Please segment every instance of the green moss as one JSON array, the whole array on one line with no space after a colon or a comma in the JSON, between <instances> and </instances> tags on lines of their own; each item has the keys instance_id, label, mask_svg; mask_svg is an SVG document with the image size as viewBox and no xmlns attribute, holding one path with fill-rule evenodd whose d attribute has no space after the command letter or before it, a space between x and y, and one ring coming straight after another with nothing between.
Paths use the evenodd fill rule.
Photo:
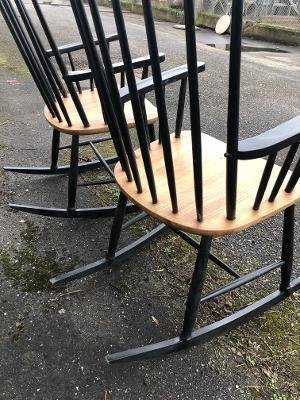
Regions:
<instances>
[{"instance_id":1,"label":"green moss","mask_svg":"<svg viewBox=\"0 0 300 400\"><path fill-rule=\"evenodd\" d=\"M252 321L229 334L230 344L233 348L235 354L240 354L245 369L254 375L259 383L259 390L256 388L253 394L254 398L264 398L288 400L296 400L300 389L299 381L300 371L300 360L299 356L300 346L299 326L300 322L299 310L300 302L299 295L295 294L292 298L287 300L271 309ZM249 292L243 291L243 301L234 293L233 300L237 304L248 303L253 300ZM256 294L258 298L267 295L266 289L259 289Z\"/></svg>"},{"instance_id":2,"label":"green moss","mask_svg":"<svg viewBox=\"0 0 300 400\"><path fill-rule=\"evenodd\" d=\"M4 249L0 251L0 260L5 276L24 291L32 292L48 289L51 287L49 279L55 275L71 268L74 264L74 260L71 262L65 262L59 258L55 251L38 251L36 247L37 240L40 235L39 229L30 222L27 221L25 228L21 234L21 240L19 246L8 249Z\"/></svg>"},{"instance_id":3,"label":"green moss","mask_svg":"<svg viewBox=\"0 0 300 400\"><path fill-rule=\"evenodd\" d=\"M183 3L176 3L178 4L174 3L176 4L171 4L170 7L172 9L174 9L178 10L183 11L184 5L183 7Z\"/></svg>"},{"instance_id":4,"label":"green moss","mask_svg":"<svg viewBox=\"0 0 300 400\"><path fill-rule=\"evenodd\" d=\"M0 66L5 66L7 63L7 59L3 56L1 54L0 59Z\"/></svg>"},{"instance_id":5,"label":"green moss","mask_svg":"<svg viewBox=\"0 0 300 400\"><path fill-rule=\"evenodd\" d=\"M4 68L21 78L24 78L29 76L30 74L25 63L24 62L21 56L17 50L13 50L9 47L2 44L0 48L0 68Z\"/></svg>"},{"instance_id":6,"label":"green moss","mask_svg":"<svg viewBox=\"0 0 300 400\"><path fill-rule=\"evenodd\" d=\"M133 235L138 236L145 234L145 232L150 230L154 228L152 227L155 225L157 225L157 221L153 220L152 218L148 216L140 221L128 227L128 229ZM130 220L134 215L133 213L132 215L128 215L126 218L126 220Z\"/></svg>"},{"instance_id":7,"label":"green moss","mask_svg":"<svg viewBox=\"0 0 300 400\"><path fill-rule=\"evenodd\" d=\"M198 13L197 17L196 18L196 26L201 26L206 27L211 29L215 29L216 24L219 18L219 16L212 14L202 13Z\"/></svg>"},{"instance_id":8,"label":"green moss","mask_svg":"<svg viewBox=\"0 0 300 400\"><path fill-rule=\"evenodd\" d=\"M118 200L119 194L119 190L116 184L105 184L107 185L95 186L91 186L89 189L95 196L97 199L97 203L102 205L103 206L116 205Z\"/></svg>"},{"instance_id":9,"label":"green moss","mask_svg":"<svg viewBox=\"0 0 300 400\"><path fill-rule=\"evenodd\" d=\"M260 27L274 32L279 30L280 31L281 31L293 34L298 33L300 33L300 29L295 27L290 27L281 25L274 23L269 23L261 22L257 24Z\"/></svg>"},{"instance_id":10,"label":"green moss","mask_svg":"<svg viewBox=\"0 0 300 400\"><path fill-rule=\"evenodd\" d=\"M115 155L116 155L116 153L113 142L112 140L108 140L103 142L99 145L99 147L101 154L105 157L111 157Z\"/></svg>"},{"instance_id":11,"label":"green moss","mask_svg":"<svg viewBox=\"0 0 300 400\"><path fill-rule=\"evenodd\" d=\"M300 298L299 294L295 294L292 298L287 300L246 324L217 339L216 346L218 353L218 362L226 364L226 359L235 359L237 371L242 369L244 374L254 381L253 387L248 388L253 392L253 399L296 400L299 392L300 360L299 354L300 346L300 338L299 333L300 319L299 312ZM196 256L196 252L187 244L173 234L169 234L151 244L149 255L157 267L150 277L156 295L175 297L184 301L188 290ZM275 277L269 275L258 282L251 284L213 300L209 301L202 305L197 324L198 327L223 317L268 294L266 287ZM204 291L206 293L230 281L230 277L213 263L209 263ZM235 254L227 252L228 259L233 259L237 269L244 273L261 267L256 259L249 266L237 260ZM129 229L133 232L141 234L150 227L151 218ZM174 304L178 304L178 311L172 316L174 324L179 323L183 304L179 301ZM226 252L214 247L212 252L230 265L232 264L226 259ZM162 281L166 283L162 285Z\"/></svg>"}]
</instances>

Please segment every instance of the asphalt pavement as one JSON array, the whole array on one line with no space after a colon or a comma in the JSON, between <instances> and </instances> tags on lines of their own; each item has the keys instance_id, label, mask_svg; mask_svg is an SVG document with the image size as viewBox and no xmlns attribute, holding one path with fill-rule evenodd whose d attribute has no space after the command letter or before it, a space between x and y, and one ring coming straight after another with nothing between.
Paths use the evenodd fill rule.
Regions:
<instances>
[{"instance_id":1,"label":"asphalt pavement","mask_svg":"<svg viewBox=\"0 0 300 400\"><path fill-rule=\"evenodd\" d=\"M108 271L91 276L59 289L52 290L37 282L32 289L26 280L27 272L21 276L14 269L10 257L18 256L21 269L48 265L55 270L94 261L104 255L111 223L110 219L92 220L65 220L28 215L11 211L7 205L9 201L56 207L63 207L66 202L66 178L22 175L0 172L0 179L0 246L1 250L0 281L0 345L1 351L0 400L29 400L33 399L54 400L183 399L196 400L212 399L233 400L252 399L253 376L237 366L236 360L226 346L226 336L197 347L160 359L110 366L103 359L107 353L175 336L180 327L185 297L171 288L177 283L174 274L164 275L161 265L173 265L166 251L159 255L163 247L159 240L130 259L121 269L121 277L116 283ZM49 159L51 131L42 116L43 102L24 66L13 41L0 16L0 165L45 165ZM241 137L245 138L266 130L300 113L300 51L296 49L247 40L244 45L278 47L288 52L244 52L242 58L241 101ZM229 39L221 39L210 32L199 30L197 34L198 58L206 63L206 71L200 75L201 113L202 130L208 134L224 140L226 132L228 67L228 52L206 45ZM239 235L218 240L216 245L218 249L225 245L230 258L243 257L248 262L266 262L280 253L281 216ZM166 53L165 69L185 63L185 31L174 29L171 23L157 21L157 32L160 51ZM43 9L59 45L80 40L70 7L43 5ZM126 24L133 57L142 56L147 52L142 16L126 13ZM170 118L174 124L178 89L177 85L171 85L166 93ZM93 192L79 189L79 206L97 205L98 198ZM107 33L115 32L112 11L102 8L103 22ZM296 223L295 265L299 265L299 223ZM78 66L85 66L84 55L80 53L75 59ZM112 47L113 58L118 59L119 48L115 43ZM123 243L137 232L131 231L122 238ZM188 129L188 115L182 127ZM32 7L28 6L30 13L34 15ZM174 246L180 246L169 238Z\"/></svg>"}]
</instances>

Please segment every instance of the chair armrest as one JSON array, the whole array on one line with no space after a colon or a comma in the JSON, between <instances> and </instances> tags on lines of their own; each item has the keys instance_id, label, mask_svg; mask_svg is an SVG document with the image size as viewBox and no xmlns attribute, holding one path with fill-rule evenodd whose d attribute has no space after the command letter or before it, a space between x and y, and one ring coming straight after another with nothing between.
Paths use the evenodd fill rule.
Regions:
<instances>
[{"instance_id":1,"label":"chair armrest","mask_svg":"<svg viewBox=\"0 0 300 400\"><path fill-rule=\"evenodd\" d=\"M188 73L187 65L182 65L162 72L162 81L164 86L187 77L187 71ZM152 90L153 90L154 86L153 77L151 77L138 81L137 82L137 89L139 93L143 95ZM130 97L128 85L120 89L120 96L123 102L129 101ZM198 62L198 73L205 71L205 64L202 62Z\"/></svg>"},{"instance_id":2,"label":"chair armrest","mask_svg":"<svg viewBox=\"0 0 300 400\"><path fill-rule=\"evenodd\" d=\"M77 82L87 80L92 78L92 74L90 69L87 69L83 70L73 70L75 71L69 70L67 74L63 76L64 80L66 81L73 82Z\"/></svg>"},{"instance_id":3,"label":"chair armrest","mask_svg":"<svg viewBox=\"0 0 300 400\"><path fill-rule=\"evenodd\" d=\"M132 60L132 63L133 69L144 68L142 67L150 66L151 64L151 60L149 55L146 56L137 58L136 58ZM119 73L124 71L124 64L123 62L113 63L114 73ZM163 53L159 53L159 59L160 63L161 63L165 61L165 54Z\"/></svg>"},{"instance_id":4,"label":"chair armrest","mask_svg":"<svg viewBox=\"0 0 300 400\"><path fill-rule=\"evenodd\" d=\"M239 141L238 146L237 158L241 159L251 159L263 157L269 155L278 151L295 143L300 140L300 114L298 116L287 121L265 132L251 138Z\"/></svg>"},{"instance_id":5,"label":"chair armrest","mask_svg":"<svg viewBox=\"0 0 300 400\"><path fill-rule=\"evenodd\" d=\"M116 33L112 34L110 34L105 36L106 40L107 43L111 43L111 42L119 40L119 35Z\"/></svg>"},{"instance_id":6,"label":"chair armrest","mask_svg":"<svg viewBox=\"0 0 300 400\"><path fill-rule=\"evenodd\" d=\"M77 42L77 43L68 44L60 46L58 48L59 53L62 54L68 53L83 49L84 47L82 43L81 42ZM109 43L118 40L118 34L114 33L116 34L107 35L106 38L106 42ZM54 56L52 49L47 49L46 52L47 56L50 58ZM97 44L98 44L98 40L96 39L94 39L94 43Z\"/></svg>"},{"instance_id":7,"label":"chair armrest","mask_svg":"<svg viewBox=\"0 0 300 400\"><path fill-rule=\"evenodd\" d=\"M92 78L92 74L90 69L85 69L87 70L83 70L69 71L64 77L64 79L69 81L72 82L76 82L86 80ZM134 69L142 68L142 67L151 65L151 60L149 54L148 56L137 58L132 60L132 64ZM114 73L118 73L123 71L124 70L124 66L123 62L119 62L113 64ZM162 52L161 54L160 52L159 57L160 62L163 62L165 60L165 56Z\"/></svg>"}]
</instances>

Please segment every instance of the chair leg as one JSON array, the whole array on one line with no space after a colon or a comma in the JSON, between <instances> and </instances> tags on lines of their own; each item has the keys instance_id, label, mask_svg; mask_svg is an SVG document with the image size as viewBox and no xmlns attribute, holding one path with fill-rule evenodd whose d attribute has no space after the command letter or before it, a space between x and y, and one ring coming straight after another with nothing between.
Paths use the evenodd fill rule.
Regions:
<instances>
[{"instance_id":1,"label":"chair leg","mask_svg":"<svg viewBox=\"0 0 300 400\"><path fill-rule=\"evenodd\" d=\"M72 139L71 155L70 160L70 167L68 185L68 210L75 210L76 195L77 191L78 171L78 159L79 145L78 147L79 141L79 136L73 134Z\"/></svg>"},{"instance_id":2,"label":"chair leg","mask_svg":"<svg viewBox=\"0 0 300 400\"><path fill-rule=\"evenodd\" d=\"M197 257L191 282L187 300L183 326L182 332L180 336L182 340L186 340L190 338L193 329L196 321L198 308L201 298L202 291L207 269L207 265L210 253L212 238L207 236L202 236Z\"/></svg>"},{"instance_id":3,"label":"chair leg","mask_svg":"<svg viewBox=\"0 0 300 400\"><path fill-rule=\"evenodd\" d=\"M66 283L103 270L109 268L113 268L114 272L116 272L116 266L127 259L138 250L159 236L168 228L163 223L152 230L123 248L117 251L117 247L120 239L121 232L124 227L123 223L125 214L127 210L127 197L122 193L120 193L118 203L115 214L110 235L108 249L105 258L84 266L75 268L74 270L61 274L49 280L53 285L57 284Z\"/></svg>"},{"instance_id":4,"label":"chair leg","mask_svg":"<svg viewBox=\"0 0 300 400\"><path fill-rule=\"evenodd\" d=\"M180 350L190 345L193 330L196 320L199 303L200 303L202 290L206 274L207 265L209 257L212 240L212 237L203 236L200 243L197 257L191 282L187 300L182 332L180 336L178 337L149 345L112 354L107 355L106 359L108 363L114 363L160 356L164 354Z\"/></svg>"},{"instance_id":5,"label":"chair leg","mask_svg":"<svg viewBox=\"0 0 300 400\"><path fill-rule=\"evenodd\" d=\"M68 182L68 203L67 208L62 209L54 208L36 207L36 206L13 204L9 204L11 208L28 213L41 215L54 217L69 218L89 218L110 217L114 215L116 210L116 206L109 206L97 208L92 208L78 209L75 207L76 203L77 186L79 169L78 159L79 161L79 137L73 134L72 139L71 152ZM53 159L55 166L56 150L59 145L59 136L55 133L53 140L54 144ZM134 212L138 211L138 208L132 204L128 204L126 208L126 212Z\"/></svg>"},{"instance_id":6,"label":"chair leg","mask_svg":"<svg viewBox=\"0 0 300 400\"><path fill-rule=\"evenodd\" d=\"M295 219L294 217L295 209L295 205L288 207L284 212L283 235L282 240L282 251L281 258L284 263L281 268L281 278L280 291L288 291L290 284L291 276L293 261L294 234L294 223Z\"/></svg>"},{"instance_id":7,"label":"chair leg","mask_svg":"<svg viewBox=\"0 0 300 400\"><path fill-rule=\"evenodd\" d=\"M8 166L4 166L3 169L7 171L25 174L40 175L59 175L68 174L70 169L69 165L58 166L58 159L60 150L66 149L70 149L73 145L71 144L60 146L60 132L54 128L52 138L51 161L50 166L46 167L30 167ZM78 173L90 171L102 167L102 163L98 160L95 160L84 163L78 164ZM95 143L104 142L102 141L110 140L111 137L106 136L93 140L94 141L89 140L81 142L77 145L80 147L83 146L90 145L90 142ZM114 164L119 161L117 156L103 158L107 164Z\"/></svg>"},{"instance_id":8,"label":"chair leg","mask_svg":"<svg viewBox=\"0 0 300 400\"><path fill-rule=\"evenodd\" d=\"M255 316L259 315L273 306L284 300L290 295L300 289L300 277L291 281L289 293L278 290L222 319L212 323L193 331L190 337L186 340L183 340L180 336L134 349L107 355L105 358L109 364L131 361L150 358L173 352L179 351L190 346L195 346L201 344L234 328L246 322Z\"/></svg>"},{"instance_id":9,"label":"chair leg","mask_svg":"<svg viewBox=\"0 0 300 400\"><path fill-rule=\"evenodd\" d=\"M59 131L54 129L53 132L52 140L51 159L51 163L50 168L51 172L55 174L57 171L58 161L60 146L60 133Z\"/></svg>"},{"instance_id":10,"label":"chair leg","mask_svg":"<svg viewBox=\"0 0 300 400\"><path fill-rule=\"evenodd\" d=\"M77 279L95 272L110 267L115 258L116 252L120 237L123 223L124 217L126 210L127 200L126 196L122 193L120 193L117 206L114 217L111 231L110 236L108 250L105 258L97 262L88 265L83 267L76 268L75 270L62 274L51 279L50 282L53 284L61 283L65 283L72 280Z\"/></svg>"},{"instance_id":11,"label":"chair leg","mask_svg":"<svg viewBox=\"0 0 300 400\"><path fill-rule=\"evenodd\" d=\"M148 127L148 129L150 141L151 142L155 141L156 139L155 129L153 124L149 124Z\"/></svg>"},{"instance_id":12,"label":"chair leg","mask_svg":"<svg viewBox=\"0 0 300 400\"><path fill-rule=\"evenodd\" d=\"M121 191L120 193L118 203L116 211L111 230L110 235L108 248L107 252L106 257L108 260L112 260L115 258L116 252L120 238L121 233L125 214L126 212L127 198Z\"/></svg>"},{"instance_id":13,"label":"chair leg","mask_svg":"<svg viewBox=\"0 0 300 400\"><path fill-rule=\"evenodd\" d=\"M120 193L118 203L114 219L113 220L108 249L106 255L106 259L109 260L114 261L121 233L123 226L124 217L126 212L126 206L128 201L126 196L121 192ZM112 266L113 279L116 281L120 278L120 263L113 263Z\"/></svg>"},{"instance_id":14,"label":"chair leg","mask_svg":"<svg viewBox=\"0 0 300 400\"><path fill-rule=\"evenodd\" d=\"M113 260L115 257L116 251L119 241L122 229L124 218L126 212L127 198L121 191L120 193L118 203L111 230L109 244L107 253L106 258L109 260Z\"/></svg>"},{"instance_id":15,"label":"chair leg","mask_svg":"<svg viewBox=\"0 0 300 400\"><path fill-rule=\"evenodd\" d=\"M293 245L294 211L295 207L292 206L285 210L284 221L282 249L282 260L267 267L266 270L271 271L277 266L282 266L282 278L280 289L254 302L227 316L222 319L206 325L198 329L194 329L199 304L204 300L207 300L213 296L206 296L202 297L202 290L206 272L210 252L212 237L202 237L200 244L198 248L199 250L187 300L182 332L179 336L159 342L107 355L106 360L109 364L150 358L178 351L188 347L198 345L208 340L240 325L267 310L274 305L282 301L292 294L300 289L300 277L291 281L291 275L293 256ZM215 294L220 295L225 293L229 290L217 290ZM254 280L245 278L244 284ZM260 273L254 277L258 277L264 274ZM237 281L241 281L244 277L240 277ZM230 285L232 289L234 285Z\"/></svg>"},{"instance_id":16,"label":"chair leg","mask_svg":"<svg viewBox=\"0 0 300 400\"><path fill-rule=\"evenodd\" d=\"M76 196L77 192L79 167L78 163L79 147L79 137L76 135L72 135L72 141L70 163L68 185L68 203L67 208L62 209L56 208L50 208L31 206L16 204L8 204L11 208L28 213L46 216L64 218L90 218L109 217L114 216L117 208L116 206L108 206L96 208L87 208L79 209L75 207L76 203ZM134 204L125 204L125 209L126 213L136 212L139 210Z\"/></svg>"}]
</instances>

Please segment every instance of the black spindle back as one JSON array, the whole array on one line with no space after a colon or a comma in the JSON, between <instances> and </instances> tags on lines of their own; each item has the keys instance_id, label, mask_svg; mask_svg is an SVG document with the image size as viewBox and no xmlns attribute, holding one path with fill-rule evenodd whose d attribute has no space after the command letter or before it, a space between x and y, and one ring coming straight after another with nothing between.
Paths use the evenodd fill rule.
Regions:
<instances>
[{"instance_id":1,"label":"black spindle back","mask_svg":"<svg viewBox=\"0 0 300 400\"><path fill-rule=\"evenodd\" d=\"M59 121L62 121L60 114L55 102L54 92L45 72L42 67L41 63L34 50L20 23L10 0L2 0L0 3L0 9L4 19L11 33L22 56L29 70L44 101L53 117L57 117Z\"/></svg>"},{"instance_id":2,"label":"black spindle back","mask_svg":"<svg viewBox=\"0 0 300 400\"><path fill-rule=\"evenodd\" d=\"M165 94L164 87L162 83L162 78L160 66L158 49L154 23L151 6L151 0L142 0L144 15L148 44L151 61L153 80L154 84L156 101L158 110L159 124L160 140L162 144L165 162L167 176L172 207L174 213L178 212L175 177L172 153L170 139L170 135L167 111L165 99Z\"/></svg>"},{"instance_id":3,"label":"black spindle back","mask_svg":"<svg viewBox=\"0 0 300 400\"><path fill-rule=\"evenodd\" d=\"M144 163L149 187L153 202L157 203L157 195L151 160L149 150L147 139L147 131L139 95L137 89L136 81L132 64L132 60L129 47L124 19L119 1L112 1L112 4L115 18L117 30L119 37L122 56L124 64L128 87L129 87L130 94L136 126L137 133Z\"/></svg>"},{"instance_id":4,"label":"black spindle back","mask_svg":"<svg viewBox=\"0 0 300 400\"><path fill-rule=\"evenodd\" d=\"M172 213L176 213L181 210L177 195L179 188L174 166L173 139L170 134L165 89L166 85L177 80L181 80L175 130L175 140L180 139L187 83L189 87L191 136L194 188L194 198L197 221L204 219L203 209L202 148L198 73L205 68L197 60L197 47L195 31L194 3L190 0L184 0L187 66L182 66L162 73L160 66L157 39L151 6L151 0L142 0L145 27L151 62L152 76L140 85L134 74L131 55L124 18L119 0L111 0L118 33L126 78L127 86L118 91L110 58L105 41L101 17L95 0L88 1L101 52L100 58L91 34L90 24L81 0L71 0L72 5L90 63L93 75L98 77L97 90L105 87L107 98L106 110L109 116L108 123L112 134L120 144L117 149L119 156L128 161L139 193L142 191L139 172L135 161L129 133L125 126L123 105L125 100L131 100L143 165L151 197L152 203L159 203L160 190L164 190L157 182L153 167L151 149L154 148L148 138L154 139L153 133L148 130L143 103L146 92L154 90L159 120L159 138L158 145L162 146L163 167L167 178L167 186ZM257 210L260 205L271 175L279 147L262 153L246 149L243 153L239 135L240 75L243 0L232 0L232 13L229 82L226 163L226 219L233 220L236 216L236 207L238 160L242 158L256 158L264 156L269 157L261 178L253 208ZM299 138L293 139L285 139L283 148L288 145L292 146L268 201L274 201L297 151ZM286 193L292 190L299 178L299 161L285 189ZM176 170L180 171L180 167L176 165ZM292 130L296 129L292 123Z\"/></svg>"},{"instance_id":5,"label":"black spindle back","mask_svg":"<svg viewBox=\"0 0 300 400\"><path fill-rule=\"evenodd\" d=\"M185 3L187 34L187 52L188 66L184 73L178 74L178 78L173 79L164 78L160 68L158 47L150 0L143 0L143 7L146 32L151 63L153 84L158 112L159 122L160 142L162 147L172 212L177 213L180 206L177 202L176 183L168 118L165 96L165 86L172 81L181 80L181 85L176 124L176 137L180 136L182 122L187 81L189 82L190 100L192 104L191 115L191 131L193 148L195 192L195 200L197 212L197 219L201 221L203 212L202 195L201 135L198 87L198 78L199 66L197 62L193 2L187 1ZM157 191L151 158L151 142L149 145L149 133L142 102L144 93L140 93L134 73L131 54L123 15L119 0L112 0L112 4L120 43L126 78L135 120L137 134L147 180L153 204L158 201ZM89 33L90 29L88 20L81 0L71 0L72 5L85 46L94 76L102 77L110 91L111 108L107 111L117 119L120 128L124 117L123 109L119 104L122 99L115 85L115 79L111 70L111 62L104 44L104 34L100 15L95 0L88 0L100 46L104 67L97 54L96 48ZM134 172L135 164L130 163L134 178L138 188L139 184ZM125 145L127 156L130 160L132 148ZM122 140L125 144L129 137L125 130ZM111 128L112 136L115 131ZM122 127L122 135L124 131Z\"/></svg>"},{"instance_id":6,"label":"black spindle back","mask_svg":"<svg viewBox=\"0 0 300 400\"><path fill-rule=\"evenodd\" d=\"M195 28L194 1L185 0L184 5L186 36L187 59L188 69L189 92L190 96L190 114L191 128L194 175L194 181L195 197L197 220L201 221L203 217L203 211L202 166L201 128L200 117L199 93L198 86L197 59Z\"/></svg>"},{"instance_id":7,"label":"black spindle back","mask_svg":"<svg viewBox=\"0 0 300 400\"><path fill-rule=\"evenodd\" d=\"M43 58L47 60L47 65L44 67L48 70L50 70L62 95L65 97L67 96L65 89L61 80L51 62L46 55L46 51L37 33L30 17L28 13L24 4L23 0L14 0L17 7L29 36L33 45L35 49L39 54L42 52Z\"/></svg>"},{"instance_id":8,"label":"black spindle back","mask_svg":"<svg viewBox=\"0 0 300 400\"><path fill-rule=\"evenodd\" d=\"M240 97L240 76L241 54L242 21L243 17L243 0L232 0L232 7L231 35L230 50L229 92L228 103L227 144L227 150L225 155L227 159L226 184L227 218L231 220L235 218L236 212L237 179L238 165L238 159L253 159L265 156L268 156L258 187L254 201L253 207L254 211L259 209L271 177L278 151L290 146L288 153L275 181L268 199L269 202L274 202L283 183L289 171L289 169L296 155L299 146L300 132L300 118L296 117L271 130L260 135L256 138L249 139L239 143L239 119ZM285 192L290 193L294 188L299 179L299 157L295 168L285 188ZM252 146L247 146L247 142L252 142L256 140L258 144L256 148ZM269 140L272 146L268 145L267 134L269 132ZM265 147L262 145L261 141L264 143Z\"/></svg>"},{"instance_id":9,"label":"black spindle back","mask_svg":"<svg viewBox=\"0 0 300 400\"><path fill-rule=\"evenodd\" d=\"M71 126L71 121L63 101L62 100L61 95L66 97L66 93L62 83L51 62L47 56L45 49L36 31L29 15L26 9L22 0L14 0L21 17L29 38L44 71L52 90L64 116L69 126Z\"/></svg>"},{"instance_id":10,"label":"black spindle back","mask_svg":"<svg viewBox=\"0 0 300 400\"><path fill-rule=\"evenodd\" d=\"M119 93L119 89L117 83L111 60L108 46L107 42L105 38L105 34L102 23L97 3L93 0L89 0L89 3L95 27L96 33L100 48L103 62L108 80L108 84L112 95L114 99L116 116L117 116L123 139L126 150L135 182L136 182L138 192L142 192L142 188L139 173L137 168L135 156L130 136L126 119L123 110L123 105L121 101Z\"/></svg>"},{"instance_id":11,"label":"black spindle back","mask_svg":"<svg viewBox=\"0 0 300 400\"><path fill-rule=\"evenodd\" d=\"M129 165L127 155L124 147L124 143L121 136L120 126L115 113L115 108L113 104L103 64L99 56L86 15L82 1L71 0L71 5L77 21L78 27L86 52L91 69L94 77L95 83L99 96L101 95L105 100L106 104L105 108L107 113L107 121L115 147L121 163L122 167L126 174L128 180L131 181L132 179L131 171Z\"/></svg>"},{"instance_id":12,"label":"black spindle back","mask_svg":"<svg viewBox=\"0 0 300 400\"><path fill-rule=\"evenodd\" d=\"M239 130L240 83L241 44L242 25L243 5L243 0L232 0L232 7L231 35L230 46L229 86L228 108L227 131L227 148L226 155L227 159L226 174L226 196L227 218L231 220L235 219L236 213L237 174L237 157Z\"/></svg>"},{"instance_id":13,"label":"black spindle back","mask_svg":"<svg viewBox=\"0 0 300 400\"><path fill-rule=\"evenodd\" d=\"M57 63L63 77L67 76L68 72L67 68L65 64L62 56L59 50L56 42L48 25L39 3L38 0L31 0L41 25L46 36L50 46L52 50ZM86 114L79 97L72 82L66 79L66 84L68 89L84 127L89 127L90 125Z\"/></svg>"}]
</instances>

